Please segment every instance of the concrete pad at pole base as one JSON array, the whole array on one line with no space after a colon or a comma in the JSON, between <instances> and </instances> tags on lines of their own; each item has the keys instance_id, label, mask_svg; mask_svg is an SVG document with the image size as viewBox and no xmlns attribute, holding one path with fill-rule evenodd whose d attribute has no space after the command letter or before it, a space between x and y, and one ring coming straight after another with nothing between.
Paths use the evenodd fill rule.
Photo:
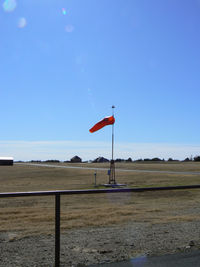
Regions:
<instances>
[{"instance_id":1,"label":"concrete pad at pole base","mask_svg":"<svg viewBox=\"0 0 200 267\"><path fill-rule=\"evenodd\" d=\"M124 184L121 184L115 183L117 184L103 184L103 186L108 187L124 187L128 185Z\"/></svg>"}]
</instances>

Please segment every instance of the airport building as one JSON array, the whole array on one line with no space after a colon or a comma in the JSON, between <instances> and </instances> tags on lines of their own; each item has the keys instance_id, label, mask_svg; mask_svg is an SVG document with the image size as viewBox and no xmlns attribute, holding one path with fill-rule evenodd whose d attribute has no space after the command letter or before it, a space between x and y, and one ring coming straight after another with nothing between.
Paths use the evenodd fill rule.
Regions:
<instances>
[{"instance_id":1,"label":"airport building","mask_svg":"<svg viewBox=\"0 0 200 267\"><path fill-rule=\"evenodd\" d=\"M14 161L13 157L0 157L0 165L13 165L13 161Z\"/></svg>"}]
</instances>

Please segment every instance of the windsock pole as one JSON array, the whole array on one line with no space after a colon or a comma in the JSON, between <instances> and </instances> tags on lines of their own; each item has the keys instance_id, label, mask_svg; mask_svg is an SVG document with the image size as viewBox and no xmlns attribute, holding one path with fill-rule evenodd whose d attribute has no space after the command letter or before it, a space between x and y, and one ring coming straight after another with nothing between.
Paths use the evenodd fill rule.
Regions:
<instances>
[{"instance_id":1,"label":"windsock pole","mask_svg":"<svg viewBox=\"0 0 200 267\"><path fill-rule=\"evenodd\" d=\"M114 122L112 125L112 160L114 160ZM112 106L112 115L114 118L114 110L115 106Z\"/></svg>"},{"instance_id":2,"label":"windsock pole","mask_svg":"<svg viewBox=\"0 0 200 267\"><path fill-rule=\"evenodd\" d=\"M114 122L112 125L112 158L110 164L109 182L109 184L116 184L115 177L115 170L114 155ZM113 104L112 109L112 114L114 117L114 110L115 106Z\"/></svg>"}]
</instances>

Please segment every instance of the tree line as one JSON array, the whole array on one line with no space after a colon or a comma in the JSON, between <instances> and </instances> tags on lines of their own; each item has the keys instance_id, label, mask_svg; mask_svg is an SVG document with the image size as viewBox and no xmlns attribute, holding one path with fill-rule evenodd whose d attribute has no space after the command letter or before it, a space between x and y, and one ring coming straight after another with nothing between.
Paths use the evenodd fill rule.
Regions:
<instances>
[{"instance_id":1,"label":"tree line","mask_svg":"<svg viewBox=\"0 0 200 267\"><path fill-rule=\"evenodd\" d=\"M130 157L127 159L123 159L119 158L115 159L115 162L200 162L200 156L191 157L193 156L189 157L191 158L188 157L183 160L180 160L171 158L171 157L166 160L165 159L161 159L157 157L151 158L138 159L134 160ZM28 162L35 163L57 163L64 162L59 160L53 159L50 160L43 160L45 161L39 160L32 160ZM88 161L83 161L86 162L99 162L95 160L90 160ZM72 161L63 161L66 163L70 163ZM108 159L104 159L107 160L103 162L109 162L109 160ZM82 163L82 160L81 161Z\"/></svg>"}]
</instances>

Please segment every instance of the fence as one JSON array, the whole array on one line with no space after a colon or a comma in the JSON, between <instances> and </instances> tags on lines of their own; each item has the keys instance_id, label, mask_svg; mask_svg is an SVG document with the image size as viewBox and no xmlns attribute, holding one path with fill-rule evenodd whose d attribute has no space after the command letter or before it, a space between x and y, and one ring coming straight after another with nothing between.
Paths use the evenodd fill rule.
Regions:
<instances>
[{"instance_id":1,"label":"fence","mask_svg":"<svg viewBox=\"0 0 200 267\"><path fill-rule=\"evenodd\" d=\"M182 186L160 187L156 187L134 188L130 188L108 189L102 189L80 190L71 190L49 191L44 191L24 192L2 193L0 193L0 198L20 197L39 196L55 196L55 267L59 267L60 265L60 196L62 195L87 194L110 193L120 193L135 192L152 191L163 190L194 189L200 188L200 185L189 185L187 186Z\"/></svg>"}]
</instances>

